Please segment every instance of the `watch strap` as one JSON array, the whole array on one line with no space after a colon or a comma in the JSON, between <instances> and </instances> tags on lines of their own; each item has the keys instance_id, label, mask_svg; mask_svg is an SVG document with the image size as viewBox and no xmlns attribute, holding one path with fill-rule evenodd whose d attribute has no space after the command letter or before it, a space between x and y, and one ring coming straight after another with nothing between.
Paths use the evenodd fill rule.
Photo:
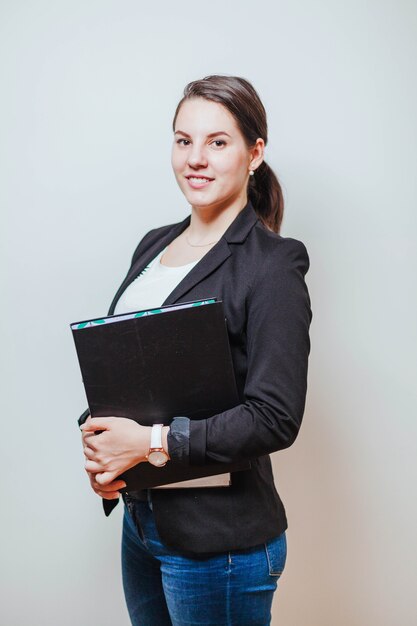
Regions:
<instances>
[{"instance_id":1,"label":"watch strap","mask_svg":"<svg viewBox=\"0 0 417 626\"><path fill-rule=\"evenodd\" d=\"M163 424L154 424L152 427L151 433L150 450L155 449L161 449L163 448L162 443L162 432Z\"/></svg>"}]
</instances>

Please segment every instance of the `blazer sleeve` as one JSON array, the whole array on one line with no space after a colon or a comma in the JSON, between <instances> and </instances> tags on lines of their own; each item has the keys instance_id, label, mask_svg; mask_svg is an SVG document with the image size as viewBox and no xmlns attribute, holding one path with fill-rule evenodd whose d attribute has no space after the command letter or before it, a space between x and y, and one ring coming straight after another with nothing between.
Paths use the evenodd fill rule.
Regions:
<instances>
[{"instance_id":1,"label":"blazer sleeve","mask_svg":"<svg viewBox=\"0 0 417 626\"><path fill-rule=\"evenodd\" d=\"M190 421L189 464L196 465L217 462L231 463L244 459L256 458L290 446L294 442L300 427L304 410L307 386L307 367L310 348L309 328L312 317L308 292L304 277L309 267L309 260L305 245L294 239L282 239L263 262L257 273L247 299L247 318L246 335L247 357L247 374L244 392L244 402L233 408L204 420Z\"/></svg>"}]
</instances>

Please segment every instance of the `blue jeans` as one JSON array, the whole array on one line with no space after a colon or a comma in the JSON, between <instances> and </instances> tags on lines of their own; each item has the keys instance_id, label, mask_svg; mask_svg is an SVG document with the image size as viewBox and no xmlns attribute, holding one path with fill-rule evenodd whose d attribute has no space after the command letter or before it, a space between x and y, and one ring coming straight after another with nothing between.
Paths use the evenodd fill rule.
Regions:
<instances>
[{"instance_id":1,"label":"blue jeans","mask_svg":"<svg viewBox=\"0 0 417 626\"><path fill-rule=\"evenodd\" d=\"M157 532L151 507L148 502L127 498L123 526L122 553L122 568L124 592L132 626L266 626L270 625L272 599L285 564L286 554L286 533L261 545L249 549L191 557L164 545Z\"/></svg>"}]
</instances>

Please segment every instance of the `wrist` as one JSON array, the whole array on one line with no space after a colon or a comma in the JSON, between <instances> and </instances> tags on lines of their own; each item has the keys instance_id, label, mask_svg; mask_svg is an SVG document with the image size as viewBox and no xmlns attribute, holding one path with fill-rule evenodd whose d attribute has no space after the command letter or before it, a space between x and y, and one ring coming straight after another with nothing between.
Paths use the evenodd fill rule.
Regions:
<instances>
[{"instance_id":1,"label":"wrist","mask_svg":"<svg viewBox=\"0 0 417 626\"><path fill-rule=\"evenodd\" d=\"M147 426L146 429L146 433L145 440L141 442L141 447L144 446L144 448L142 448L144 451L143 457L147 458L151 445L152 427L153 426Z\"/></svg>"}]
</instances>

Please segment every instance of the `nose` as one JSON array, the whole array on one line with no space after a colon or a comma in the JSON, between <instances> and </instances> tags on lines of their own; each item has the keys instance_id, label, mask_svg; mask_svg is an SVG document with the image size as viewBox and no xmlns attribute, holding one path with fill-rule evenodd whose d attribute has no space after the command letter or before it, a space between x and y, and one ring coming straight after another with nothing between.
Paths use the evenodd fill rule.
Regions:
<instances>
[{"instance_id":1,"label":"nose","mask_svg":"<svg viewBox=\"0 0 417 626\"><path fill-rule=\"evenodd\" d=\"M204 150L204 146L196 142L191 145L190 150L188 154L188 164L191 168L196 169L203 168L207 166L207 158Z\"/></svg>"}]
</instances>

